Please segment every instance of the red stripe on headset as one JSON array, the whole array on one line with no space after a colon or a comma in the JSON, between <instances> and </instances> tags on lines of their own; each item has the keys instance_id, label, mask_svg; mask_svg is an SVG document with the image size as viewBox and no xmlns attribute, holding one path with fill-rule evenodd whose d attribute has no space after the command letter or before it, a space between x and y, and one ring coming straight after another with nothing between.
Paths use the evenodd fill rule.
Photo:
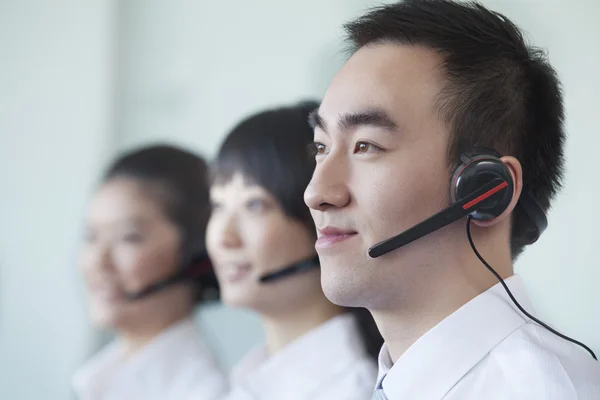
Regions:
<instances>
[{"instance_id":1,"label":"red stripe on headset","mask_svg":"<svg viewBox=\"0 0 600 400\"><path fill-rule=\"evenodd\" d=\"M462 208L466 210L476 205L482 201L488 198L499 191L508 186L508 183L505 181L483 194L465 204Z\"/></svg>"}]
</instances>

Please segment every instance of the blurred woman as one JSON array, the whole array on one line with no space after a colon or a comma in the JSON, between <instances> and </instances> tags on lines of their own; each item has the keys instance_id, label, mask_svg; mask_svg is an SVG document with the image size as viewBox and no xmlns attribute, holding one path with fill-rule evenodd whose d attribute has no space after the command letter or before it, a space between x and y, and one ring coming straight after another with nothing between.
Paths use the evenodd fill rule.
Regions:
<instances>
[{"instance_id":1,"label":"blurred woman","mask_svg":"<svg viewBox=\"0 0 600 400\"><path fill-rule=\"evenodd\" d=\"M296 106L265 111L245 120L232 130L222 145L215 162L211 193L212 212L207 231L207 248L213 262L221 288L221 298L226 304L252 310L261 315L265 333L265 343L245 357L232 371L232 390L227 399L308 399L312 400L331 399L357 400L370 399L375 383L377 370L376 359L382 340L370 315L363 309L347 310L330 303L322 291L315 249L316 231L308 209L303 202L303 192L311 177L315 163L308 150L314 135L308 124L308 113L317 107L318 103L304 103Z\"/></svg>"},{"instance_id":2,"label":"blurred woman","mask_svg":"<svg viewBox=\"0 0 600 400\"><path fill-rule=\"evenodd\" d=\"M193 308L217 285L210 286L210 266L203 255L206 225L209 214L209 201L206 164L199 156L177 148L163 145L144 148L122 156L109 169L93 197L87 217L87 234L81 253L80 263L89 297L91 318L99 326L116 332L117 339L99 352L80 369L74 378L74 387L79 399L151 400L180 399L212 400L221 398L226 389L226 381L204 343L192 319Z\"/></svg>"}]
</instances>

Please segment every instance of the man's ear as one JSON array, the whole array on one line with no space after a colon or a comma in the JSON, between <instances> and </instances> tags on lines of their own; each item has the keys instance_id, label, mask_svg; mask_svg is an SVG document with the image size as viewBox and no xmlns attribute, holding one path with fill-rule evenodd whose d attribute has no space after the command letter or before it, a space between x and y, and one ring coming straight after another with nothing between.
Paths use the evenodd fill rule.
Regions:
<instances>
[{"instance_id":1,"label":"man's ear","mask_svg":"<svg viewBox=\"0 0 600 400\"><path fill-rule=\"evenodd\" d=\"M500 162L501 160L507 168L513 181L513 193L511 201L505 211L497 217L488 221L482 221L472 220L472 223L482 227L488 227L504 220L510 216L516 205L520 197L523 185L522 176L522 167L519 161L515 158L511 156L505 156L500 158Z\"/></svg>"}]
</instances>

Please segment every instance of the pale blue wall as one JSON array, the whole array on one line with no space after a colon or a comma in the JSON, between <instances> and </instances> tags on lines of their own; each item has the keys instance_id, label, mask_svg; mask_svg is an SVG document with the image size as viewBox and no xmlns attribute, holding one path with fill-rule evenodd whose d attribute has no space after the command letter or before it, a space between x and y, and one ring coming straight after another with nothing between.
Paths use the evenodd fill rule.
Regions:
<instances>
[{"instance_id":1,"label":"pale blue wall","mask_svg":"<svg viewBox=\"0 0 600 400\"><path fill-rule=\"evenodd\" d=\"M68 399L70 377L75 367L99 342L87 321L79 277L73 263L83 210L97 172L113 151L160 139L187 145L211 158L227 130L241 117L263 106L321 95L344 58L340 45L342 22L358 14L370 2L354 0L256 1L219 2L130 0L117 7L110 1L64 1L0 0L0 243L0 399ZM537 244L523 255L517 266L531 292L537 310L550 322L600 351L600 320L594 317L600 306L600 295L595 289L600 279L600 264L597 260L595 234L600 218L593 210L600 195L599 187L590 185L597 167L595 150L600 147L597 94L600 90L600 29L595 19L599 11L598 1L516 0L484 0L526 28L535 42L546 47L564 82L568 117L567 184L550 215L550 228ZM223 366L229 367L263 336L257 318L240 310L224 310L218 306L200 310L198 322Z\"/></svg>"}]
</instances>

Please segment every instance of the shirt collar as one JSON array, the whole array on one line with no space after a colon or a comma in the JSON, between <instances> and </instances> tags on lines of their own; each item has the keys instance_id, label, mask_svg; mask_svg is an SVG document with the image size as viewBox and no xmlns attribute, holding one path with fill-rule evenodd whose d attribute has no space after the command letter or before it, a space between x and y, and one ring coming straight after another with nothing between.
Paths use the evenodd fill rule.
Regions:
<instances>
[{"instance_id":1,"label":"shirt collar","mask_svg":"<svg viewBox=\"0 0 600 400\"><path fill-rule=\"evenodd\" d=\"M246 356L232 371L232 383L234 387L252 393L259 393L263 396L271 393L274 399L280 399L282 394L288 392L290 387L294 387L294 392L299 398L303 395L308 396L324 383L331 381L332 377L339 374L345 369L368 356L364 350L364 346L361 340L354 316L350 313L345 313L331 319L305 334L270 357L263 345Z\"/></svg>"},{"instance_id":2,"label":"shirt collar","mask_svg":"<svg viewBox=\"0 0 600 400\"><path fill-rule=\"evenodd\" d=\"M508 296L503 287L499 283L471 300L439 323L415 342L400 358L394 365L386 345L382 347L379 357L379 372L377 382L377 389L382 387L387 397L392 399L401 398L416 398L441 399L468 371L505 338L525 323L529 319L519 312ZM533 311L520 276L514 275L504 281L519 302L529 312Z\"/></svg>"},{"instance_id":3,"label":"shirt collar","mask_svg":"<svg viewBox=\"0 0 600 400\"><path fill-rule=\"evenodd\" d=\"M156 377L169 375L173 369L173 363L179 363L178 352L173 350L183 346L190 347L180 356L187 357L191 351L209 354L192 318L187 318L173 324L163 331L137 353L128 359L124 359L124 344L118 339L109 344L86 362L75 374L73 380L74 391L85 398L82 393L95 393L110 380L110 376L129 376L132 380L142 381L151 380ZM205 358L197 353L194 358L200 362Z\"/></svg>"}]
</instances>

